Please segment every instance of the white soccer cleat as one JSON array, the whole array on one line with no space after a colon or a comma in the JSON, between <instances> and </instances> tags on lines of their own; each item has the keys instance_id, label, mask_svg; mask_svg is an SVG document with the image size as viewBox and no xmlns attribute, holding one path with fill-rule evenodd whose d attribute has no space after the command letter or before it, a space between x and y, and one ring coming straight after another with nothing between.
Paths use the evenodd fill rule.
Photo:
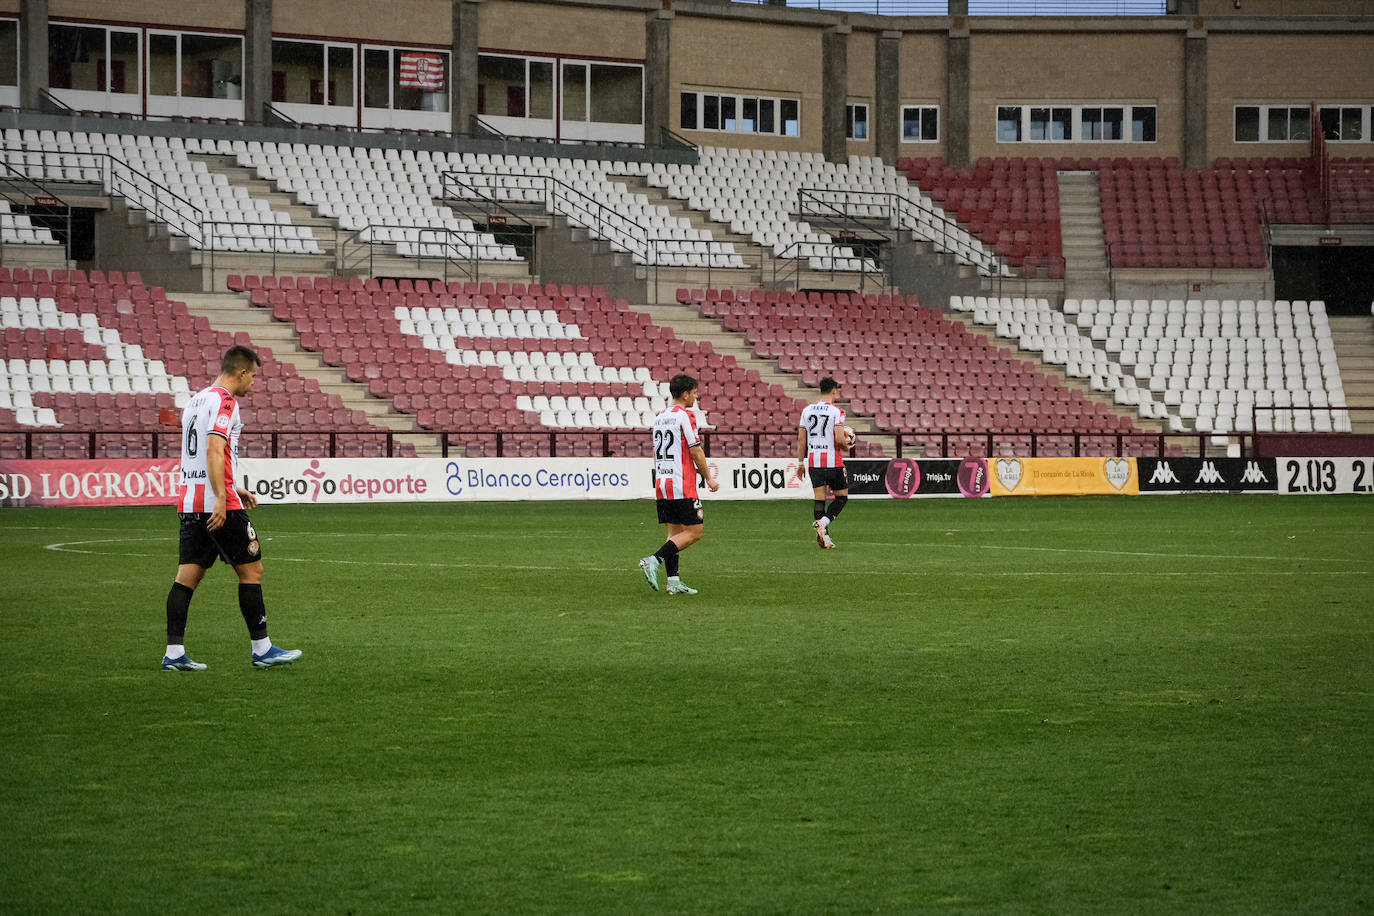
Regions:
<instances>
[{"instance_id":1,"label":"white soccer cleat","mask_svg":"<svg viewBox=\"0 0 1374 916\"><path fill-rule=\"evenodd\" d=\"M815 529L818 546L822 549L833 549L835 545L828 535L828 525L823 524L822 520L817 520L813 522L813 529Z\"/></svg>"}]
</instances>

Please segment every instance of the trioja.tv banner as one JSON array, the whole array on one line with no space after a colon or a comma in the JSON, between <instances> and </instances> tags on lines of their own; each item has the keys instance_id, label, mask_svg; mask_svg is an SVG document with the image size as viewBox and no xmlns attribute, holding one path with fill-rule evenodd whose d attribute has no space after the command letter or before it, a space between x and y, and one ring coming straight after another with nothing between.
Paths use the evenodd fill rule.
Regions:
<instances>
[{"instance_id":1,"label":"trioja.tv banner","mask_svg":"<svg viewBox=\"0 0 1374 916\"><path fill-rule=\"evenodd\" d=\"M995 458L990 460L990 491L993 496L1133 495L1139 495L1139 485L1136 458L1069 457L1065 458Z\"/></svg>"}]
</instances>

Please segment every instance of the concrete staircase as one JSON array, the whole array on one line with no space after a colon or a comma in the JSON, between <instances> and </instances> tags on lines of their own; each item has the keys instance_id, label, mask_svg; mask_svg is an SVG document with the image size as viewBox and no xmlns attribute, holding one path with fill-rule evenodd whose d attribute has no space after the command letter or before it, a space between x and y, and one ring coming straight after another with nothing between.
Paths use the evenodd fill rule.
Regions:
<instances>
[{"instance_id":1,"label":"concrete staircase","mask_svg":"<svg viewBox=\"0 0 1374 916\"><path fill-rule=\"evenodd\" d=\"M1097 173L1092 172L1059 172L1061 234L1066 265L1064 296L1071 298L1103 298L1110 295L1110 289L1107 254L1103 238L1100 196Z\"/></svg>"},{"instance_id":2,"label":"concrete staircase","mask_svg":"<svg viewBox=\"0 0 1374 916\"><path fill-rule=\"evenodd\" d=\"M1333 316L1328 319L1347 402L1350 407L1374 407L1374 320L1369 316ZM1352 432L1374 435L1374 411L1351 411Z\"/></svg>"},{"instance_id":3,"label":"concrete staircase","mask_svg":"<svg viewBox=\"0 0 1374 916\"><path fill-rule=\"evenodd\" d=\"M633 310L646 314L659 326L672 328L678 338L702 342L709 342L717 353L733 356L742 368L757 371L766 384L781 386L787 396L808 401L814 399L817 390L804 384L798 375L781 370L775 361L762 358L756 355L744 334L727 330L715 319L701 317L696 306L674 304L670 305L631 305ZM847 422L859 432L865 434L873 432L876 428L871 418L849 414ZM703 385L709 388L711 379L702 379Z\"/></svg>"},{"instance_id":4,"label":"concrete staircase","mask_svg":"<svg viewBox=\"0 0 1374 916\"><path fill-rule=\"evenodd\" d=\"M706 271L702 269L666 268L657 270L658 302L671 302L678 287L727 289L796 287L807 289L861 290L868 292L880 292L881 279L871 276L866 279L849 272L832 273L799 268L796 260L775 258L772 250L759 245L750 237L734 232L729 225L711 219L707 213L690 208L686 202L666 194L664 189L651 186L642 178L631 176L617 176L616 180L625 183L628 192L645 195L650 204L664 207L672 216L686 219L695 229L709 231L714 242L731 242L747 266L743 269Z\"/></svg>"},{"instance_id":5,"label":"concrete staircase","mask_svg":"<svg viewBox=\"0 0 1374 916\"><path fill-rule=\"evenodd\" d=\"M341 368L326 365L316 353L301 349L294 326L274 319L268 310L252 306L245 295L235 293L169 293L169 299L185 302L191 314L205 317L215 329L232 333L248 332L254 346L270 347L274 359L292 363L301 377L315 379L324 394L339 394L348 410L363 410L370 423L396 431L398 440L412 443L420 457L435 457L441 454L439 437L418 427L413 416L396 411L390 402L373 397L365 386L349 380ZM264 367L265 374L272 371L269 365Z\"/></svg>"}]
</instances>

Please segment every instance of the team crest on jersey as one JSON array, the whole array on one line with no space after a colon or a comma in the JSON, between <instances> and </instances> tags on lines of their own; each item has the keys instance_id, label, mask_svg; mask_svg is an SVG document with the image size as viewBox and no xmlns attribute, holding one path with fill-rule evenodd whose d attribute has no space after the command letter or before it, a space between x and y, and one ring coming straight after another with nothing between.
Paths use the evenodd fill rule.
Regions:
<instances>
[{"instance_id":1,"label":"team crest on jersey","mask_svg":"<svg viewBox=\"0 0 1374 916\"><path fill-rule=\"evenodd\" d=\"M215 429L227 429L229 425L229 415L221 413L217 417L215 423Z\"/></svg>"},{"instance_id":2,"label":"team crest on jersey","mask_svg":"<svg viewBox=\"0 0 1374 916\"><path fill-rule=\"evenodd\" d=\"M258 540L254 539L248 543L247 548L248 554L251 556L258 556L260 552L260 546Z\"/></svg>"}]
</instances>

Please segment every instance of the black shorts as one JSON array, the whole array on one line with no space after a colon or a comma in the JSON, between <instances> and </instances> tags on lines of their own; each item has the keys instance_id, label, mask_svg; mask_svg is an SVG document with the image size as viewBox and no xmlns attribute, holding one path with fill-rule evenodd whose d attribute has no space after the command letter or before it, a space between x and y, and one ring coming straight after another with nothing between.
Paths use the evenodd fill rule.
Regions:
<instances>
[{"instance_id":1,"label":"black shorts","mask_svg":"<svg viewBox=\"0 0 1374 916\"><path fill-rule=\"evenodd\" d=\"M658 499L657 504L658 519L660 523L687 526L700 525L704 523L704 515L700 499Z\"/></svg>"},{"instance_id":2,"label":"black shorts","mask_svg":"<svg viewBox=\"0 0 1374 916\"><path fill-rule=\"evenodd\" d=\"M192 564L208 569L219 558L234 566L245 565L262 560L260 542L246 510L229 510L223 527L211 533L207 526L211 513L180 513L179 558L180 565Z\"/></svg>"},{"instance_id":3,"label":"black shorts","mask_svg":"<svg viewBox=\"0 0 1374 916\"><path fill-rule=\"evenodd\" d=\"M849 484L846 467L808 467L808 474L813 488L828 487L834 491L849 490Z\"/></svg>"}]
</instances>

